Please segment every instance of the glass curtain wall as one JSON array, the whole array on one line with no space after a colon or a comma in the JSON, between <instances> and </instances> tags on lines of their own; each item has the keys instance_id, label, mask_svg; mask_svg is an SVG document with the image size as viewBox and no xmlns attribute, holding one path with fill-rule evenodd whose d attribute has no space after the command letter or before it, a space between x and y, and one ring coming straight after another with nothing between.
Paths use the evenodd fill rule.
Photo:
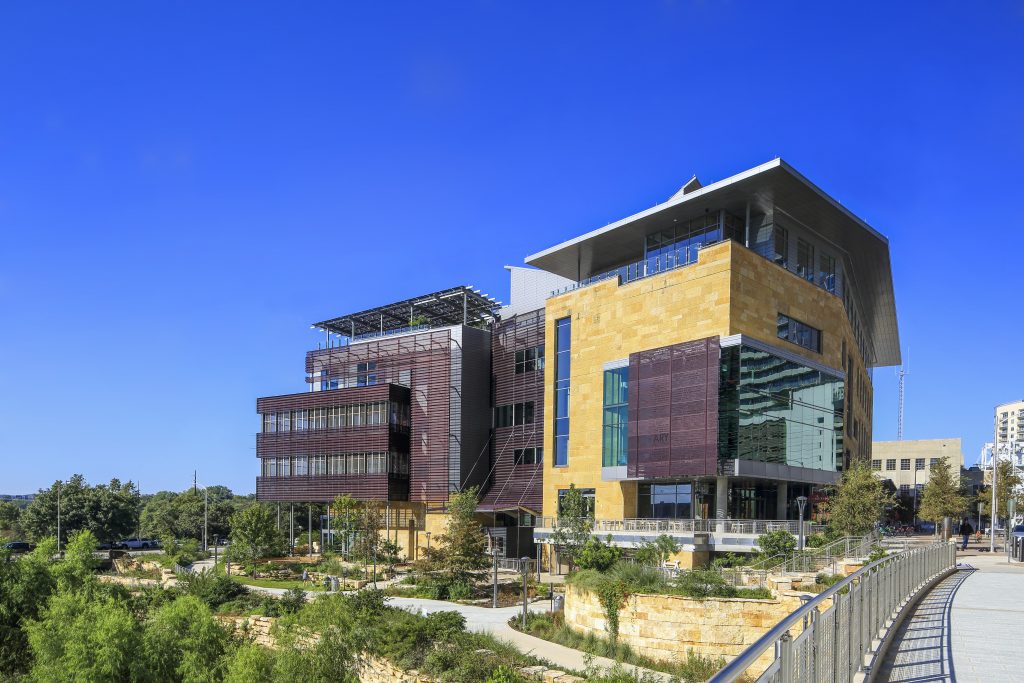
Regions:
<instances>
[{"instance_id":1,"label":"glass curtain wall","mask_svg":"<svg viewBox=\"0 0 1024 683\"><path fill-rule=\"evenodd\" d=\"M719 407L719 460L743 459L830 471L840 471L843 423L844 382L837 377L761 350L744 345L722 349Z\"/></svg>"},{"instance_id":2,"label":"glass curtain wall","mask_svg":"<svg viewBox=\"0 0 1024 683\"><path fill-rule=\"evenodd\" d=\"M603 420L602 449L602 467L626 466L627 461L628 419L628 366L604 371Z\"/></svg>"},{"instance_id":3,"label":"glass curtain wall","mask_svg":"<svg viewBox=\"0 0 1024 683\"><path fill-rule=\"evenodd\" d=\"M724 211L716 211L694 219L677 223L670 228L647 236L645 244L645 266L647 274L660 272L696 262L699 250L706 246L727 239L743 239L743 221Z\"/></svg>"},{"instance_id":4,"label":"glass curtain wall","mask_svg":"<svg viewBox=\"0 0 1024 683\"><path fill-rule=\"evenodd\" d=\"M554 466L561 467L568 466L569 419L569 398L571 359L571 319L567 317L555 321L555 343L556 349L555 374L554 459Z\"/></svg>"}]
</instances>

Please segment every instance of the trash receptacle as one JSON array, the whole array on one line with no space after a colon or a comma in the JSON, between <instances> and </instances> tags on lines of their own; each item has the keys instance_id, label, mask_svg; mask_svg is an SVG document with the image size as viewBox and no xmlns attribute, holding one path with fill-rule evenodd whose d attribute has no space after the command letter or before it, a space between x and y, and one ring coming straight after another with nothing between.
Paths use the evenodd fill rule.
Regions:
<instances>
[{"instance_id":1,"label":"trash receptacle","mask_svg":"<svg viewBox=\"0 0 1024 683\"><path fill-rule=\"evenodd\" d=\"M340 582L338 577L332 576L331 579L331 592L338 592L340 589Z\"/></svg>"},{"instance_id":2,"label":"trash receptacle","mask_svg":"<svg viewBox=\"0 0 1024 683\"><path fill-rule=\"evenodd\" d=\"M552 612L559 612L564 610L564 604L565 598L564 594L558 593L554 593L552 603Z\"/></svg>"}]
</instances>

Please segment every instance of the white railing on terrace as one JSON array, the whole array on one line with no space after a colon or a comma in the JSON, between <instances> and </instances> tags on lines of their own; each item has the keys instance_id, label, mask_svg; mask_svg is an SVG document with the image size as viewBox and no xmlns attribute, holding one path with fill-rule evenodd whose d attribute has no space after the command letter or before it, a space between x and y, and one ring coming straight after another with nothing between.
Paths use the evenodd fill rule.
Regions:
<instances>
[{"instance_id":1,"label":"white railing on terrace","mask_svg":"<svg viewBox=\"0 0 1024 683\"><path fill-rule=\"evenodd\" d=\"M669 519L629 518L620 520L606 519L593 519L594 534L639 532L644 533L687 534L698 532L760 535L768 532L782 530L789 531L795 535L799 533L799 522L792 520L707 519ZM535 527L543 529L553 529L557 527L557 517L538 517ZM816 533L825 527L817 525L804 521L805 534Z\"/></svg>"},{"instance_id":2,"label":"white railing on terrace","mask_svg":"<svg viewBox=\"0 0 1024 683\"><path fill-rule=\"evenodd\" d=\"M829 588L786 617L756 642L738 655L718 673L708 683L729 683L759 675L756 683L796 683L828 681L835 683L848 683L877 660L877 646L886 628L912 597L928 586L931 581L956 567L955 544L942 542L885 557L868 565ZM774 647L774 659L761 674L758 660Z\"/></svg>"},{"instance_id":3,"label":"white railing on terrace","mask_svg":"<svg viewBox=\"0 0 1024 683\"><path fill-rule=\"evenodd\" d=\"M566 286L552 291L550 296L555 296L613 278L617 277L619 285L625 284L661 273L670 271L696 263L700 250L725 241L723 238L708 242L686 246L681 246L672 252L649 258L605 272L597 274Z\"/></svg>"},{"instance_id":4,"label":"white railing on terrace","mask_svg":"<svg viewBox=\"0 0 1024 683\"><path fill-rule=\"evenodd\" d=\"M351 341L360 341L368 339L383 337L420 331L432 329L430 324L419 324L421 325L409 326L400 328L390 329L359 334L353 337Z\"/></svg>"}]
</instances>

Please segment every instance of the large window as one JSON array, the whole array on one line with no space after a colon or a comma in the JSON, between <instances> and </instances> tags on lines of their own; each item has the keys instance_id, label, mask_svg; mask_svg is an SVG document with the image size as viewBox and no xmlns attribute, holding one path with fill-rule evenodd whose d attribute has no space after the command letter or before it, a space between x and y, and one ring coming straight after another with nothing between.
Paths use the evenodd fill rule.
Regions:
<instances>
[{"instance_id":1,"label":"large window","mask_svg":"<svg viewBox=\"0 0 1024 683\"><path fill-rule=\"evenodd\" d=\"M773 261L784 268L789 268L789 233L787 229L779 225L775 225L773 231Z\"/></svg>"},{"instance_id":2,"label":"large window","mask_svg":"<svg viewBox=\"0 0 1024 683\"><path fill-rule=\"evenodd\" d=\"M539 464L543 462L543 449L539 448L529 447L531 448L514 449L514 462L516 465L535 464Z\"/></svg>"},{"instance_id":3,"label":"large window","mask_svg":"<svg viewBox=\"0 0 1024 683\"><path fill-rule=\"evenodd\" d=\"M377 372L376 374L377 364L375 360L371 362L357 363L357 386L367 386L377 384Z\"/></svg>"},{"instance_id":4,"label":"large window","mask_svg":"<svg viewBox=\"0 0 1024 683\"><path fill-rule=\"evenodd\" d=\"M814 248L812 244L802 238L797 238L797 275L809 281L813 282L815 273L814 258Z\"/></svg>"},{"instance_id":5,"label":"large window","mask_svg":"<svg viewBox=\"0 0 1024 683\"><path fill-rule=\"evenodd\" d=\"M821 331L782 313L778 313L777 320L777 337L783 339L807 349L821 353Z\"/></svg>"},{"instance_id":6,"label":"large window","mask_svg":"<svg viewBox=\"0 0 1024 683\"><path fill-rule=\"evenodd\" d=\"M520 374L531 371L544 369L544 345L518 350L515 353L515 373Z\"/></svg>"},{"instance_id":7,"label":"large window","mask_svg":"<svg viewBox=\"0 0 1024 683\"><path fill-rule=\"evenodd\" d=\"M841 468L844 383L838 377L758 348L745 345L722 348L719 405L719 458L723 460L742 459L824 470L834 472Z\"/></svg>"},{"instance_id":8,"label":"large window","mask_svg":"<svg viewBox=\"0 0 1024 683\"><path fill-rule=\"evenodd\" d=\"M688 221L677 223L671 228L647 236L645 242L645 260L644 267L647 274L658 273L697 261L699 251L704 247L742 234L743 230L741 220L723 211L711 212Z\"/></svg>"},{"instance_id":9,"label":"large window","mask_svg":"<svg viewBox=\"0 0 1024 683\"><path fill-rule=\"evenodd\" d=\"M900 471L910 471L911 467L911 461L908 457L901 460L900 465Z\"/></svg>"},{"instance_id":10,"label":"large window","mask_svg":"<svg viewBox=\"0 0 1024 683\"><path fill-rule=\"evenodd\" d=\"M818 282L819 286L831 293L836 294L836 260L833 256L823 253L819 257L819 267Z\"/></svg>"},{"instance_id":11,"label":"large window","mask_svg":"<svg viewBox=\"0 0 1024 683\"><path fill-rule=\"evenodd\" d=\"M518 425L532 424L534 421L534 402L528 402L504 405L495 407L495 427L508 427Z\"/></svg>"},{"instance_id":12,"label":"large window","mask_svg":"<svg viewBox=\"0 0 1024 683\"><path fill-rule=\"evenodd\" d=\"M687 519L692 516L692 487L690 483L673 483L669 484L638 484L637 516L641 518L654 518Z\"/></svg>"},{"instance_id":13,"label":"large window","mask_svg":"<svg viewBox=\"0 0 1024 683\"><path fill-rule=\"evenodd\" d=\"M602 467L626 466L627 462L628 412L628 366L604 371L602 454Z\"/></svg>"},{"instance_id":14,"label":"large window","mask_svg":"<svg viewBox=\"0 0 1024 683\"><path fill-rule=\"evenodd\" d=\"M596 509L596 493L594 488L577 488L582 496L588 512L588 516L593 517ZM558 489L558 511L560 515L562 511L562 500L570 489Z\"/></svg>"},{"instance_id":15,"label":"large window","mask_svg":"<svg viewBox=\"0 0 1024 683\"><path fill-rule=\"evenodd\" d=\"M568 316L555 321L555 346L556 350L555 367L554 453L554 467L568 466L569 422L570 379L571 361L571 320Z\"/></svg>"}]
</instances>

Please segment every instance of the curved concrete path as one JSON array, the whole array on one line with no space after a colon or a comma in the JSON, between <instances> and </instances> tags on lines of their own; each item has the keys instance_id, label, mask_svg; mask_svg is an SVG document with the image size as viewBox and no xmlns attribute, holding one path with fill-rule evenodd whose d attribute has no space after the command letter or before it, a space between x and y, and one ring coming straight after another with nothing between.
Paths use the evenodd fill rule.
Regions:
<instances>
[{"instance_id":1,"label":"curved concrete path","mask_svg":"<svg viewBox=\"0 0 1024 683\"><path fill-rule=\"evenodd\" d=\"M963 568L934 587L912 611L896 633L894 641L879 667L878 681L925 683L981 683L1024 682L1024 659L1021 655L1020 639L1024 631L1024 568L1018 563L1008 564L1005 555L970 552L957 556Z\"/></svg>"}]
</instances>

